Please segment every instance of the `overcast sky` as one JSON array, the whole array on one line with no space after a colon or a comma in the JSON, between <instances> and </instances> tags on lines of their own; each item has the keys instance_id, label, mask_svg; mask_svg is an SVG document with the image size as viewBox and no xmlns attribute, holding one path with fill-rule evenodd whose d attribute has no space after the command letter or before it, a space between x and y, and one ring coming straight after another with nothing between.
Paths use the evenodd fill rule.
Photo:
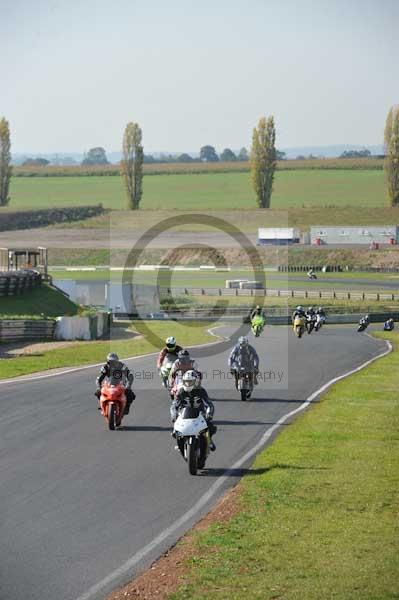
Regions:
<instances>
[{"instance_id":1,"label":"overcast sky","mask_svg":"<svg viewBox=\"0 0 399 600\"><path fill-rule=\"evenodd\" d=\"M120 149L123 130L128 121L137 121L142 128L145 151L195 151L208 142L217 148L250 146L252 128L261 116L273 114L276 121L278 147L350 143L364 145L381 143L386 115L390 105L399 103L399 0L121 0L0 0L0 111L11 123L13 152L83 151L98 144L108 151Z\"/></svg>"}]
</instances>

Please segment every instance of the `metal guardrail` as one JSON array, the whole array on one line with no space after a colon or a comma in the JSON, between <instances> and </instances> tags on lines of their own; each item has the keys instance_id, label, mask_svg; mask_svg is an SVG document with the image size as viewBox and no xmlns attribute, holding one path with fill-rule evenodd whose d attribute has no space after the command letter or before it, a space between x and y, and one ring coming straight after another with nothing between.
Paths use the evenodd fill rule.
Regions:
<instances>
[{"instance_id":1,"label":"metal guardrail","mask_svg":"<svg viewBox=\"0 0 399 600\"><path fill-rule=\"evenodd\" d=\"M209 308L190 308L186 310L161 310L155 313L150 313L146 315L140 315L137 313L114 313L115 320L135 319L156 320L171 320L182 321L186 320L199 321L212 321L219 320L226 321L245 322L249 323L249 312L247 308L221 308L211 307ZM399 321L399 311L394 311L374 312L366 306L360 314L357 309L352 311L346 307L334 307L334 313L327 313L327 323L357 323L364 314L370 314L370 322L384 322L390 318ZM292 310L286 307L282 308L266 309L266 324L292 324Z\"/></svg>"},{"instance_id":2,"label":"metal guardrail","mask_svg":"<svg viewBox=\"0 0 399 600\"><path fill-rule=\"evenodd\" d=\"M166 288L161 290L164 294L169 295L175 298L182 295L205 296L222 296L279 297L284 298L340 300L358 300L365 301L369 300L378 301L399 301L399 293L381 292L368 292L353 290L346 291L342 290L285 290L263 289L214 288L188 288Z\"/></svg>"},{"instance_id":3,"label":"metal guardrail","mask_svg":"<svg viewBox=\"0 0 399 600\"><path fill-rule=\"evenodd\" d=\"M55 320L34 320L0 319L0 341L3 342L30 340L38 339L41 340L46 339L51 340L54 336Z\"/></svg>"}]
</instances>

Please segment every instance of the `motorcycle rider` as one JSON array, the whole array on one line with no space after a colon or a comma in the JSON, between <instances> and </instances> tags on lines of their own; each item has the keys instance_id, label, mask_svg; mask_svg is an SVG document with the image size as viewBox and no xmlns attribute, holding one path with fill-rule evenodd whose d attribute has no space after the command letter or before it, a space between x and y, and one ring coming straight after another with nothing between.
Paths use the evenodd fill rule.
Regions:
<instances>
[{"instance_id":1,"label":"motorcycle rider","mask_svg":"<svg viewBox=\"0 0 399 600\"><path fill-rule=\"evenodd\" d=\"M306 319L306 316L305 311L301 305L297 306L293 313L292 318L292 322L294 322L297 317L301 318Z\"/></svg>"},{"instance_id":2,"label":"motorcycle rider","mask_svg":"<svg viewBox=\"0 0 399 600\"><path fill-rule=\"evenodd\" d=\"M384 324L384 330L388 331L392 331L394 328L394 322L393 318L389 318Z\"/></svg>"},{"instance_id":3,"label":"motorcycle rider","mask_svg":"<svg viewBox=\"0 0 399 600\"><path fill-rule=\"evenodd\" d=\"M325 311L323 307L318 307L318 309L316 311L316 315L319 315L321 319L326 319L326 315Z\"/></svg>"},{"instance_id":4,"label":"motorcycle rider","mask_svg":"<svg viewBox=\"0 0 399 600\"><path fill-rule=\"evenodd\" d=\"M360 319L359 324L364 324L369 325L370 321L370 318L368 314L365 315L365 316Z\"/></svg>"},{"instance_id":5,"label":"motorcycle rider","mask_svg":"<svg viewBox=\"0 0 399 600\"><path fill-rule=\"evenodd\" d=\"M198 375L200 379L202 379L202 375L198 369L196 361L190 357L189 351L183 348L178 354L178 358L173 364L170 372L169 379L169 385L171 390L174 386L175 380L177 375L184 375L184 373L190 370L194 370Z\"/></svg>"},{"instance_id":6,"label":"motorcycle rider","mask_svg":"<svg viewBox=\"0 0 399 600\"><path fill-rule=\"evenodd\" d=\"M228 365L230 369L231 374L235 376L235 386L237 390L238 388L239 369L242 367L246 369L246 372L253 374L254 384L258 384L257 378L259 367L259 357L255 349L249 344L247 336L240 336L238 342L231 351L228 361Z\"/></svg>"},{"instance_id":7,"label":"motorcycle rider","mask_svg":"<svg viewBox=\"0 0 399 600\"><path fill-rule=\"evenodd\" d=\"M160 369L167 354L175 355L177 360L179 352L183 350L181 346L176 343L176 339L172 336L171 336L166 339L165 343L165 347L161 350L158 356L157 363L157 368Z\"/></svg>"},{"instance_id":8,"label":"motorcycle rider","mask_svg":"<svg viewBox=\"0 0 399 600\"><path fill-rule=\"evenodd\" d=\"M101 367L100 374L96 380L97 388L95 394L99 400L101 395L101 386L104 379L112 377L115 380L120 380L120 382L125 388L126 403L124 413L129 415L130 407L136 396L131 388L133 383L134 377L133 373L129 369L126 364L120 361L118 355L112 352L107 355L107 362Z\"/></svg>"},{"instance_id":9,"label":"motorcycle rider","mask_svg":"<svg viewBox=\"0 0 399 600\"><path fill-rule=\"evenodd\" d=\"M212 421L214 413L214 406L206 391L201 385L200 379L198 373L191 369L184 373L182 381L182 387L180 388L173 401L170 408L170 412L172 424L177 420L179 410L183 407L187 405L189 400L193 400L203 414L206 421L207 421L210 438L210 448L213 452L216 448L216 447L211 437L216 433L217 428Z\"/></svg>"},{"instance_id":10,"label":"motorcycle rider","mask_svg":"<svg viewBox=\"0 0 399 600\"><path fill-rule=\"evenodd\" d=\"M263 309L258 305L251 311L250 316L251 323L255 316L261 316L265 321L265 314Z\"/></svg>"},{"instance_id":11,"label":"motorcycle rider","mask_svg":"<svg viewBox=\"0 0 399 600\"><path fill-rule=\"evenodd\" d=\"M316 274L315 274L313 269L311 268L307 273L308 278L311 279L316 279Z\"/></svg>"},{"instance_id":12,"label":"motorcycle rider","mask_svg":"<svg viewBox=\"0 0 399 600\"><path fill-rule=\"evenodd\" d=\"M309 306L305 313L306 318L310 320L315 318L316 313L313 307L314 306Z\"/></svg>"}]
</instances>

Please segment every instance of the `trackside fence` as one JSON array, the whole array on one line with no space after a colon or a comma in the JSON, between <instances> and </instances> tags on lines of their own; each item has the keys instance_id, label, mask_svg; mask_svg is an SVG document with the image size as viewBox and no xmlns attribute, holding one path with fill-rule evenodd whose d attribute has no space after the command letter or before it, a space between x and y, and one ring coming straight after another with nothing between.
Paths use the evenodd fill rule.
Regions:
<instances>
[{"instance_id":1,"label":"trackside fence","mask_svg":"<svg viewBox=\"0 0 399 600\"><path fill-rule=\"evenodd\" d=\"M54 336L55 320L34 320L0 319L0 342L5 342L29 340L52 340Z\"/></svg>"},{"instance_id":2,"label":"trackside fence","mask_svg":"<svg viewBox=\"0 0 399 600\"><path fill-rule=\"evenodd\" d=\"M174 297L183 295L200 296L218 296L222 297L227 296L273 297L305 299L336 300L378 301L399 301L399 293L381 292L368 292L356 290L351 290L347 291L341 290L286 290L264 289L240 289L218 288L188 288L161 288L161 294Z\"/></svg>"}]
</instances>

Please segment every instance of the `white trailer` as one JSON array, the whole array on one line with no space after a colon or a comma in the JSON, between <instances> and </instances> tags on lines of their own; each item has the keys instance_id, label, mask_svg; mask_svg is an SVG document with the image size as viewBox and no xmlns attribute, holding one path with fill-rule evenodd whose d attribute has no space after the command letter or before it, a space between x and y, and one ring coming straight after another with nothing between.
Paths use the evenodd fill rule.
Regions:
<instances>
[{"instance_id":1,"label":"white trailer","mask_svg":"<svg viewBox=\"0 0 399 600\"><path fill-rule=\"evenodd\" d=\"M278 228L258 228L258 245L284 245L298 243L300 242L300 233L298 229L290 227L282 227Z\"/></svg>"}]
</instances>

